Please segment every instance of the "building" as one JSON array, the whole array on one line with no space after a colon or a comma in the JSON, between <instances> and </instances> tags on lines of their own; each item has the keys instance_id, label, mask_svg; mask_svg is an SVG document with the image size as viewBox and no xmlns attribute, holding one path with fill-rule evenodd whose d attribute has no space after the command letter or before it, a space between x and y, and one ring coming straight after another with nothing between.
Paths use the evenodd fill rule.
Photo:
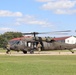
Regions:
<instances>
[{"instance_id":1,"label":"building","mask_svg":"<svg viewBox=\"0 0 76 75\"><path fill-rule=\"evenodd\" d=\"M65 43L72 44L76 44L76 37L72 36L70 37L66 39L65 38Z\"/></svg>"},{"instance_id":2,"label":"building","mask_svg":"<svg viewBox=\"0 0 76 75\"><path fill-rule=\"evenodd\" d=\"M76 44L76 37L72 36L68 36L66 37L62 37L54 38L55 41L60 42L64 42L68 44Z\"/></svg>"}]
</instances>

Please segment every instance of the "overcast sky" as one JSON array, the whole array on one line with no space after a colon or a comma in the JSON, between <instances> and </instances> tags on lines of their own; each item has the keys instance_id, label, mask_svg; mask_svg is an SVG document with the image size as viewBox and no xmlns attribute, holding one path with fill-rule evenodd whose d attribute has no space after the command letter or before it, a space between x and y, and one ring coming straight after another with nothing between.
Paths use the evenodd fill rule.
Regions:
<instances>
[{"instance_id":1,"label":"overcast sky","mask_svg":"<svg viewBox=\"0 0 76 75\"><path fill-rule=\"evenodd\" d=\"M69 35L74 35L74 31L76 30L76 0L0 0L0 33L3 33L7 31L11 31L26 32L46 32L55 31L68 30L72 30L72 33Z\"/></svg>"}]
</instances>

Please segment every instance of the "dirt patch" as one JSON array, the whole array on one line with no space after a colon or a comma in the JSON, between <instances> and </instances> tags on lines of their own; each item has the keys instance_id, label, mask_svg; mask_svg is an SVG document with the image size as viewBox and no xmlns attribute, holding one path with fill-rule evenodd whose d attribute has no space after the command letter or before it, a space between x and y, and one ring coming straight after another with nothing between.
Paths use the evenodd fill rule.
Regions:
<instances>
[{"instance_id":1,"label":"dirt patch","mask_svg":"<svg viewBox=\"0 0 76 75\"><path fill-rule=\"evenodd\" d=\"M4 55L17 56L21 56L34 55L76 55L76 51L75 53L67 52L55 52L47 51L43 51L39 53L38 52L34 52L34 54L30 54L29 52L26 54L21 53L23 52L11 52L10 54L2 53L4 52L0 53L0 55Z\"/></svg>"}]
</instances>

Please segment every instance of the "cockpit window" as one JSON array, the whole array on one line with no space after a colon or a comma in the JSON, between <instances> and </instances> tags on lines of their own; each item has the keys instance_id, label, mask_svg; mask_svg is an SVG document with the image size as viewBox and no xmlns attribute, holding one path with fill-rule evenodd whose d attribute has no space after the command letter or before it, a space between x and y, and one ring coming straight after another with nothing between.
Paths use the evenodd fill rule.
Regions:
<instances>
[{"instance_id":1,"label":"cockpit window","mask_svg":"<svg viewBox=\"0 0 76 75\"><path fill-rule=\"evenodd\" d=\"M18 40L14 40L7 42L11 45L15 44L19 44L20 41Z\"/></svg>"}]
</instances>

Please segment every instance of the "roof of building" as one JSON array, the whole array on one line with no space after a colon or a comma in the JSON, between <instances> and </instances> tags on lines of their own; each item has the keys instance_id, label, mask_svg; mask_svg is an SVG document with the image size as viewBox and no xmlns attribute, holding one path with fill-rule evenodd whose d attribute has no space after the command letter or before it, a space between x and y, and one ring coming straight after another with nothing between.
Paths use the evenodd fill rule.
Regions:
<instances>
[{"instance_id":1,"label":"roof of building","mask_svg":"<svg viewBox=\"0 0 76 75\"><path fill-rule=\"evenodd\" d=\"M60 37L54 38L55 41L64 40L70 37L71 36L67 36L65 37Z\"/></svg>"}]
</instances>

